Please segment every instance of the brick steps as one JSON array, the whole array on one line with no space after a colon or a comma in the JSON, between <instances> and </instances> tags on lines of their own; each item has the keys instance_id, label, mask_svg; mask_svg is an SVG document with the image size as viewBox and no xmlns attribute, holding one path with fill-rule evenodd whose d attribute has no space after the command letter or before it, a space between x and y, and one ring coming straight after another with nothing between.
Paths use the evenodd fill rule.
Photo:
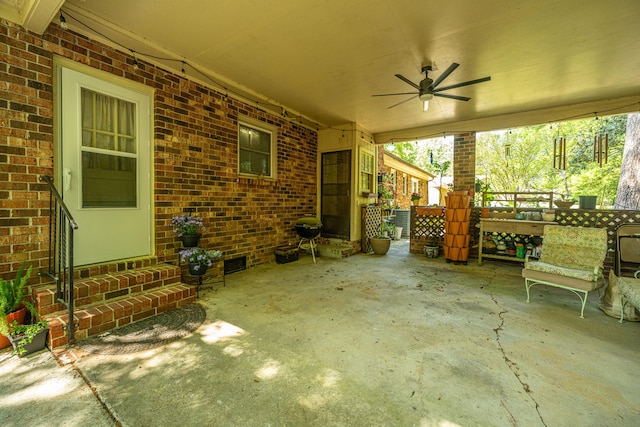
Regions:
<instances>
[{"instance_id":1,"label":"brick steps","mask_svg":"<svg viewBox=\"0 0 640 427\"><path fill-rule=\"evenodd\" d=\"M74 293L75 308L74 312L75 338L78 342L89 337L166 311L194 301L196 297L196 288L180 282L181 272L180 267L164 264L150 266L75 280ZM67 326L69 322L67 308L55 301L55 288L41 288L34 291L34 300L41 315L49 321L49 345L51 349L68 344Z\"/></svg>"}]
</instances>

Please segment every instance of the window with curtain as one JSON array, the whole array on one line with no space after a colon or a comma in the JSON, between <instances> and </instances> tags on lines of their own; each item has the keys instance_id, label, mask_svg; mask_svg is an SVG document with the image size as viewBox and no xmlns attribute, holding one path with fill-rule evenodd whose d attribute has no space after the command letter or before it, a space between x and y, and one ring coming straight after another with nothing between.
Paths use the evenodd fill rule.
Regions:
<instances>
[{"instance_id":1,"label":"window with curtain","mask_svg":"<svg viewBox=\"0 0 640 427\"><path fill-rule=\"evenodd\" d=\"M130 102L83 88L81 94L82 134L82 208L113 207L137 207L137 154L136 127L136 105Z\"/></svg>"},{"instance_id":2,"label":"window with curtain","mask_svg":"<svg viewBox=\"0 0 640 427\"><path fill-rule=\"evenodd\" d=\"M238 143L239 159L239 174L246 175L253 175L271 178L275 178L275 155L274 151L275 147L274 138L275 131L265 128L257 126L251 123L243 122L239 122L239 139Z\"/></svg>"}]
</instances>

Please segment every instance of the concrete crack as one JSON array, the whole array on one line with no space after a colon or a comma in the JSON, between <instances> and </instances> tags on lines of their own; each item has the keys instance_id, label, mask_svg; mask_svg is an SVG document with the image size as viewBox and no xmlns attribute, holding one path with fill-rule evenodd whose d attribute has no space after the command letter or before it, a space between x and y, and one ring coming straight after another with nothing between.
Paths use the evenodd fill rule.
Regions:
<instances>
[{"instance_id":1,"label":"concrete crack","mask_svg":"<svg viewBox=\"0 0 640 427\"><path fill-rule=\"evenodd\" d=\"M118 420L114 412L110 406L101 395L97 389L97 388L93 386L89 379L75 363L76 362L72 362L72 367L81 377L92 392L100 405L106 413L112 420L114 422L114 426L118 427L122 427L122 423Z\"/></svg>"},{"instance_id":2,"label":"concrete crack","mask_svg":"<svg viewBox=\"0 0 640 427\"><path fill-rule=\"evenodd\" d=\"M98 403L109 417L110 417L116 427L121 427L122 423L117 418L114 412L104 399L100 394L96 387L93 386L89 379L80 368L73 359L77 356L77 347L74 346L69 353L65 352L52 352L52 355L60 366L70 365L72 370L81 378L97 400Z\"/></svg>"},{"instance_id":3,"label":"concrete crack","mask_svg":"<svg viewBox=\"0 0 640 427\"><path fill-rule=\"evenodd\" d=\"M505 322L504 315L509 312L503 308L496 299L493 294L489 293L490 296L495 305L499 307L500 309L498 316L500 320L499 325L493 329L496 337L496 342L506 365L518 381L525 392L534 403L536 411L537 412L541 422L546 427L547 425L540 411L540 406L533 395L528 383L524 382L519 371L517 364L508 357L502 344L500 338L500 333L503 329L503 327ZM517 425L511 413L507 410L513 425ZM490 283L493 278L488 282ZM503 406L506 408L503 402Z\"/></svg>"}]
</instances>

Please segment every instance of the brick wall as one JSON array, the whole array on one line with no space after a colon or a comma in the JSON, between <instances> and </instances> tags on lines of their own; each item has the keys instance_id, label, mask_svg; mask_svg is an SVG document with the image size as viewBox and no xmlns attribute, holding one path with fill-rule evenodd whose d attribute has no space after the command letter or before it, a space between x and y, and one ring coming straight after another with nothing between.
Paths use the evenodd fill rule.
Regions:
<instances>
[{"instance_id":1,"label":"brick wall","mask_svg":"<svg viewBox=\"0 0 640 427\"><path fill-rule=\"evenodd\" d=\"M463 190L474 189L475 180L476 132L470 132L468 133L462 133L454 135L453 175L454 181L454 190Z\"/></svg>"},{"instance_id":2,"label":"brick wall","mask_svg":"<svg viewBox=\"0 0 640 427\"><path fill-rule=\"evenodd\" d=\"M0 19L0 276L9 278L23 259L38 269L45 265L47 255L48 193L38 179L41 174L54 175L53 54L62 56L114 75L154 87L154 182L156 254L160 262L175 262L180 244L167 224L172 216L191 210L203 218L207 229L200 246L224 251L228 258L247 255L247 265L252 266L274 260L273 249L279 245L297 241L294 225L297 218L315 212L316 190L317 133L295 123L224 95L217 91L137 59L140 68L134 68L132 56L53 25L41 36L27 31L16 25ZM277 180L239 179L237 175L237 119L241 114L277 127Z\"/></svg>"},{"instance_id":3,"label":"brick wall","mask_svg":"<svg viewBox=\"0 0 640 427\"><path fill-rule=\"evenodd\" d=\"M395 186L396 195L394 201L396 205L400 207L400 209L410 209L411 205L412 182L413 175L402 170L393 168L385 164L384 159L384 150L382 146L379 146L377 160L379 174L384 174L388 176L393 172L396 174L396 188ZM418 191L422 196L419 203L424 205L428 204L428 182L422 179L418 178ZM406 172L407 188L407 195L403 194L404 176Z\"/></svg>"}]
</instances>

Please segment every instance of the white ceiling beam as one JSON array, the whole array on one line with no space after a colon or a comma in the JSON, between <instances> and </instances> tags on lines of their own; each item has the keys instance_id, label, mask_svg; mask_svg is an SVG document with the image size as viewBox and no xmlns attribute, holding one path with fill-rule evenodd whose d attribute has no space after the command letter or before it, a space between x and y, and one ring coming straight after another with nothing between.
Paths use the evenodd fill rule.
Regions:
<instances>
[{"instance_id":1,"label":"white ceiling beam","mask_svg":"<svg viewBox=\"0 0 640 427\"><path fill-rule=\"evenodd\" d=\"M0 4L0 15L10 21L19 24L28 30L42 35L66 0L28 0L18 1L2 0Z\"/></svg>"},{"instance_id":2,"label":"white ceiling beam","mask_svg":"<svg viewBox=\"0 0 640 427\"><path fill-rule=\"evenodd\" d=\"M375 144L381 144L428 139L465 132L479 132L505 129L586 118L600 116L623 114L640 111L640 96L635 96L550 108L475 119L465 121L444 123L396 131L374 134Z\"/></svg>"}]
</instances>

